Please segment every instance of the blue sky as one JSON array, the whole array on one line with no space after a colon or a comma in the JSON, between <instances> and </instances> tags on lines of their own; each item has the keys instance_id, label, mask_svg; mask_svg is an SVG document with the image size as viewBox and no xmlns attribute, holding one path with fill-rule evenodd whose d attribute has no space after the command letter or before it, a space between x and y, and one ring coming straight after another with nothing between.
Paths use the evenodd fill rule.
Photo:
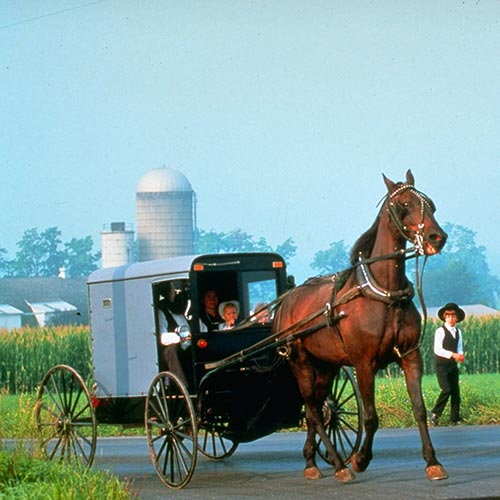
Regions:
<instances>
[{"instance_id":1,"label":"blue sky","mask_svg":"<svg viewBox=\"0 0 500 500\"><path fill-rule=\"evenodd\" d=\"M500 106L500 2L496 0L452 1L272 1L68 0L2 0L0 7L0 163L2 170L1 244L13 256L25 229L59 226L64 241L91 235L99 249L102 225L119 220L135 224L135 189L140 178L151 169L165 165L178 169L189 179L198 198L198 226L205 230L229 231L238 227L275 245L292 236L298 245L298 254L290 266L300 280L312 273L307 267L316 252L341 239L350 245L372 223L385 190L382 172L394 180L403 180L408 167L414 172L417 187L432 197L438 207L437 220L463 225L477 232L477 243L486 247L491 268L500 276L499 232L496 228L499 210Z\"/></svg>"}]
</instances>

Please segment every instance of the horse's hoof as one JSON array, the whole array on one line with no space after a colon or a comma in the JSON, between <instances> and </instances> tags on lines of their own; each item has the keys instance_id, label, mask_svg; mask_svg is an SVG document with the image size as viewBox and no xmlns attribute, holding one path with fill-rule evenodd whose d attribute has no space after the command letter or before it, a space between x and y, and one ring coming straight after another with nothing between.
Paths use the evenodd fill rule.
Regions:
<instances>
[{"instance_id":1,"label":"horse's hoof","mask_svg":"<svg viewBox=\"0 0 500 500\"><path fill-rule=\"evenodd\" d=\"M347 468L345 468L335 472L335 477L337 481L342 482L347 482L351 481L355 479L355 475Z\"/></svg>"},{"instance_id":2,"label":"horse's hoof","mask_svg":"<svg viewBox=\"0 0 500 500\"><path fill-rule=\"evenodd\" d=\"M428 480L443 480L448 478L448 475L442 466L443 465L431 465L433 466L428 466L426 469L426 473Z\"/></svg>"},{"instance_id":3,"label":"horse's hoof","mask_svg":"<svg viewBox=\"0 0 500 500\"><path fill-rule=\"evenodd\" d=\"M322 474L317 467L309 467L304 470L304 475L306 479L311 480L316 480L322 478L323 476Z\"/></svg>"},{"instance_id":4,"label":"horse's hoof","mask_svg":"<svg viewBox=\"0 0 500 500\"><path fill-rule=\"evenodd\" d=\"M367 466L367 465L360 464L360 461L358 461L358 457L355 453L352 457L351 462L351 466L354 471L358 473L364 472L366 470Z\"/></svg>"}]
</instances>

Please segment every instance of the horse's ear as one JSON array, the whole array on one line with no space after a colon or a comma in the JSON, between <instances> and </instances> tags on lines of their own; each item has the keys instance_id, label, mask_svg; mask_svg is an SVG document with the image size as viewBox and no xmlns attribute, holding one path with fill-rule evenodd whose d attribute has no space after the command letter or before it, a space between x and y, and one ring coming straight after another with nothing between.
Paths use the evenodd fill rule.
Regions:
<instances>
[{"instance_id":1,"label":"horse's ear","mask_svg":"<svg viewBox=\"0 0 500 500\"><path fill-rule=\"evenodd\" d=\"M406 184L413 186L415 182L414 177L410 169L409 168L406 174Z\"/></svg>"},{"instance_id":2,"label":"horse's ear","mask_svg":"<svg viewBox=\"0 0 500 500\"><path fill-rule=\"evenodd\" d=\"M396 183L395 183L391 180L384 175L386 174L382 174L383 176L384 181L390 193L392 193L396 188Z\"/></svg>"}]
</instances>

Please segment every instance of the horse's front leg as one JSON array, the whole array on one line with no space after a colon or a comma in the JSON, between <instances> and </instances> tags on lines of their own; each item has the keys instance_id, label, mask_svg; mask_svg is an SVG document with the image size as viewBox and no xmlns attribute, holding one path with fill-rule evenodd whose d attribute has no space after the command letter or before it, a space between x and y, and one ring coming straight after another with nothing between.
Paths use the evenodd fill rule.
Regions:
<instances>
[{"instance_id":1,"label":"horse's front leg","mask_svg":"<svg viewBox=\"0 0 500 500\"><path fill-rule=\"evenodd\" d=\"M435 453L430 437L427 422L427 415L421 389L422 365L421 353L417 350L405 356L401 359L400 363L404 373L408 392L411 401L413 413L418 426L421 439L423 456L426 463L426 473L429 480L439 480L448 478L446 471L436 458Z\"/></svg>"},{"instance_id":2,"label":"horse's front leg","mask_svg":"<svg viewBox=\"0 0 500 500\"><path fill-rule=\"evenodd\" d=\"M378 428L379 421L375 406L374 395L375 385L374 378L376 372L364 364L359 366L355 366L358 385L363 402L364 412L364 425L365 435L364 440L359 451L353 455L351 462L354 471L359 472L365 471L373 457L372 450L374 436Z\"/></svg>"}]
</instances>

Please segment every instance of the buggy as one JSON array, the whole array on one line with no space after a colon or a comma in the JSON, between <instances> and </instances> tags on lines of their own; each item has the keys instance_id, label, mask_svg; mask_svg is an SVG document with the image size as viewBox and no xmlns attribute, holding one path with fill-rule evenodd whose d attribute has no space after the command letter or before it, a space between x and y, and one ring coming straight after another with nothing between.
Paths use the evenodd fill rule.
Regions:
<instances>
[{"instance_id":1,"label":"buggy","mask_svg":"<svg viewBox=\"0 0 500 500\"><path fill-rule=\"evenodd\" d=\"M55 365L43 376L37 398L35 415L41 446L50 459L61 458L89 469L95 457L98 424L117 424L125 426L144 426L151 460L161 481L171 488L181 488L189 484L195 469L198 453L209 459L220 460L232 455L240 443L253 441L282 429L300 428L303 417L303 401L288 363L289 344L308 331L283 336L272 332L272 315L292 283L287 275L285 262L279 254L265 252L182 256L96 270L87 278L92 344L93 380L87 381L69 365ZM331 393L323 407L325 425L330 439L346 461L357 451L362 437L362 405L355 378L350 368L343 367L334 381ZM158 314L168 286L175 287L175 300L190 324L189 390L176 373L162 369ZM207 289L216 289L221 301L238 300L242 320L234 329L222 331L204 331L200 326L201 298ZM265 303L270 321L259 322L255 305ZM318 439L317 452L328 462L324 445Z\"/></svg>"}]
</instances>

